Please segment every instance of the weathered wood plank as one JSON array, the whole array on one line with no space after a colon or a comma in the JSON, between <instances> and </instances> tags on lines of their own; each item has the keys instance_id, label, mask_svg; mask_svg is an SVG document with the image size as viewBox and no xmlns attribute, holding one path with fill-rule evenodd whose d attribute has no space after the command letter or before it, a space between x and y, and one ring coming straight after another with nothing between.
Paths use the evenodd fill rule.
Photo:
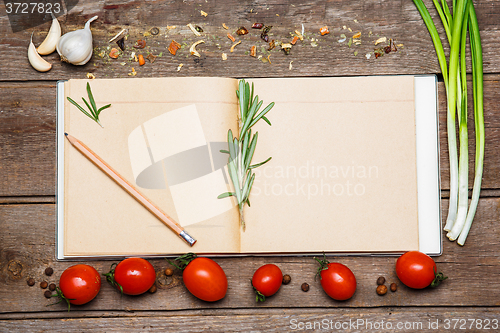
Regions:
<instances>
[{"instance_id":1,"label":"weathered wood plank","mask_svg":"<svg viewBox=\"0 0 500 333\"><path fill-rule=\"evenodd\" d=\"M92 72L98 77L128 77L131 67L135 67L139 77L160 76L223 76L238 77L327 76L381 74L404 74L439 73L439 68L430 36L412 1L387 0L374 2L356 1L265 1L260 0L250 3L233 0L223 1L147 1L125 0L121 1L81 1L65 16L60 19L64 32L82 28L85 20L97 14L100 19L92 24L95 52L93 59L86 66L73 66L61 63L56 53L46 57L53 65L53 69L47 73L39 73L30 67L26 54L32 28L13 34L6 16L0 18L0 51L2 58L0 65L3 80L53 80L67 78L84 78L87 72ZM257 45L258 54L267 57L268 51L261 52L261 47L268 47L260 38L260 32L253 29L240 39L244 42L232 53L228 52L232 42L226 37L227 31L220 25L225 22L233 33L240 24L249 28L253 22L261 22L273 26L270 39L291 41L290 33L304 25L307 39L297 44L288 57L276 48L271 53L272 64L264 63L247 55L251 45ZM499 46L500 31L497 24L500 8L498 0L478 1L476 5L483 43L485 72L490 73L500 73ZM143 33L156 26L160 28L160 35L146 37L149 46L143 53L164 54L153 64L148 63L139 68L138 64L128 61L132 52L139 52L131 46L138 38L144 38ZM129 29L130 35L124 55L115 61L106 56L111 45L107 41L124 26ZM374 42L381 36L394 39L397 44L404 44L398 51L378 59L373 56ZM348 39L358 31L362 32L362 45L348 47L346 42L338 43L341 34L345 33ZM202 57L198 58L189 55L188 46L198 39L204 39L206 43L200 46ZM174 58L165 49L173 38L186 46ZM43 39L48 29L48 23L35 29L34 42L38 45ZM204 30L203 37L197 38L185 25L190 22L202 26ZM320 37L319 28L327 24L332 32L328 35ZM437 24L441 27L431 1L425 0ZM223 51L230 55L227 61L220 60ZM185 64L181 71L177 72L179 63ZM207 12L207 17L200 16L200 10ZM167 25L177 27L166 32ZM373 57L367 59L364 55L371 52ZM293 60L293 69L289 70L289 62ZM344 25L352 30L342 29ZM105 55L98 56L103 50Z\"/></svg>"},{"instance_id":2,"label":"weathered wood plank","mask_svg":"<svg viewBox=\"0 0 500 333\"><path fill-rule=\"evenodd\" d=\"M200 332L204 331L215 332L282 332L287 331L308 332L331 331L352 332L427 332L431 331L446 332L480 331L493 332L497 330L500 313L499 308L465 308L439 308L418 309L384 308L365 309L361 312L357 309L339 309L334 312L327 309L310 309L294 310L286 309L274 310L266 309L265 311L253 309L237 310L225 310L197 312L193 311L170 314L163 312L124 314L118 318L103 312L96 312L93 317L62 319L34 319L0 320L0 330L7 332L22 331L80 332L85 331L126 332Z\"/></svg>"},{"instance_id":3,"label":"weathered wood plank","mask_svg":"<svg viewBox=\"0 0 500 333\"><path fill-rule=\"evenodd\" d=\"M173 278L166 279L161 272L170 265L163 259L151 260L159 275L159 289L157 293L134 297L122 296L105 283L95 300L86 305L72 307L73 311L114 310L130 311L239 308L375 307L384 306L498 306L500 297L500 237L499 216L500 198L486 198L480 200L475 222L465 248L444 240L444 254L436 259L438 266L449 278L438 289L412 290L400 284L398 291L381 297L375 293L376 279L380 276L385 276L388 283L398 282L394 269L396 257L349 257L329 258L346 264L356 275L358 284L356 294L351 300L344 302L333 301L321 289L320 282L314 280L317 264L311 257L263 257L219 258L215 259L226 272L229 284L228 293L224 299L215 303L200 302L186 290L182 283L181 272L175 271ZM57 282L62 271L74 263L55 261L55 204L34 205L0 205L0 292L3 296L0 305L0 313L27 312L66 311L63 304L45 307L54 301L43 298L43 290L38 287L39 281ZM254 270L266 263L276 263L285 274L291 275L293 281L288 285L284 285L277 294L262 304L257 304L249 282ZM88 262L102 273L107 272L111 263L107 261ZM44 268L53 266L55 273L51 278L44 276ZM311 285L309 292L305 293L299 288L304 281ZM38 283L30 288L26 283L27 277L33 277ZM444 199L443 212L447 203Z\"/></svg>"},{"instance_id":4,"label":"weathered wood plank","mask_svg":"<svg viewBox=\"0 0 500 333\"><path fill-rule=\"evenodd\" d=\"M56 124L55 107L55 85L51 82L0 83L0 157L0 196L7 196L11 197L33 195L55 195L56 170L55 129ZM500 189L500 153L500 107L496 101L500 98L500 81L498 75L486 75L485 80L485 97L486 147L483 185L483 189ZM441 82L439 88L441 169L441 187L445 190L449 188L449 172L446 127L446 104L444 86ZM474 164L473 153L475 152L472 128L469 134L470 170L470 187L472 187ZM473 118L469 118L470 124L474 123Z\"/></svg>"}]
</instances>

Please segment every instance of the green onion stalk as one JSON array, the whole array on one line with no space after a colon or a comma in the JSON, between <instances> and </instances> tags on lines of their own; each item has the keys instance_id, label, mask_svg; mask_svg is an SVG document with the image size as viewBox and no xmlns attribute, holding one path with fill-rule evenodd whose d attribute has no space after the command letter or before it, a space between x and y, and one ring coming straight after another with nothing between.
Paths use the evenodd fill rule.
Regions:
<instances>
[{"instance_id":1,"label":"green onion stalk","mask_svg":"<svg viewBox=\"0 0 500 333\"><path fill-rule=\"evenodd\" d=\"M421 0L413 0L427 27L434 45L442 73L447 95L447 124L450 171L450 196L447 220L444 230L449 231L447 235L450 240L455 240L460 235L458 243L463 246L473 220L478 203L483 169L484 151L484 123L482 98L483 100L482 55L477 19L472 1L458 0L453 0L453 16L449 9L446 0L432 0L435 6L443 25L450 47L449 61L447 66L445 53L437 30L427 9ZM472 202L468 209L468 161L467 98L466 63L465 55L467 31L468 27L472 59L474 110L476 137L476 154L475 177ZM458 123L460 146L460 153L458 156L455 130L457 117Z\"/></svg>"}]
</instances>

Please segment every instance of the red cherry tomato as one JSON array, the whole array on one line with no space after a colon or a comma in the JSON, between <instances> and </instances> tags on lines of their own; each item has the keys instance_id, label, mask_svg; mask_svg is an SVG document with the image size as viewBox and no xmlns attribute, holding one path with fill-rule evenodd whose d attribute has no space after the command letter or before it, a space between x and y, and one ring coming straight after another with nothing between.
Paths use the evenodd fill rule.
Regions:
<instances>
[{"instance_id":1,"label":"red cherry tomato","mask_svg":"<svg viewBox=\"0 0 500 333\"><path fill-rule=\"evenodd\" d=\"M120 262L114 269L113 277L115 284L111 283L119 289L121 288L123 293L129 295L139 295L144 293L150 289L155 282L156 278L156 273L154 268L147 260L140 258L127 258ZM109 272L106 276L108 277Z\"/></svg>"},{"instance_id":2,"label":"red cherry tomato","mask_svg":"<svg viewBox=\"0 0 500 333\"><path fill-rule=\"evenodd\" d=\"M410 251L399 257L396 263L396 272L398 277L402 283L411 288L418 289L422 289L432 284L435 286L448 277L444 277L442 273L437 273L437 268L433 259L424 253L417 251Z\"/></svg>"},{"instance_id":3,"label":"red cherry tomato","mask_svg":"<svg viewBox=\"0 0 500 333\"><path fill-rule=\"evenodd\" d=\"M252 278L252 284L255 289L257 293L257 301L264 301L266 297L272 296L280 289L283 279L283 275L279 267L273 264L266 264L257 269L254 274ZM259 293L263 295L265 297L259 297Z\"/></svg>"},{"instance_id":4,"label":"red cherry tomato","mask_svg":"<svg viewBox=\"0 0 500 333\"><path fill-rule=\"evenodd\" d=\"M345 265L338 263L330 263L325 256L323 260L316 259L320 265L318 272L320 276L323 290L332 298L339 301L350 299L355 293L357 284L356 279L352 271Z\"/></svg>"},{"instance_id":5,"label":"red cherry tomato","mask_svg":"<svg viewBox=\"0 0 500 333\"><path fill-rule=\"evenodd\" d=\"M214 261L208 258L199 257L189 262L183 271L183 281L188 290L196 297L204 301L213 302L222 299L226 294L228 286L227 278L222 268Z\"/></svg>"},{"instance_id":6,"label":"red cherry tomato","mask_svg":"<svg viewBox=\"0 0 500 333\"><path fill-rule=\"evenodd\" d=\"M68 268L62 273L59 282L59 287L66 300L72 304L79 305L87 303L96 297L100 290L101 284L101 278L96 269L89 265L79 264L80 265L75 265Z\"/></svg>"}]
</instances>

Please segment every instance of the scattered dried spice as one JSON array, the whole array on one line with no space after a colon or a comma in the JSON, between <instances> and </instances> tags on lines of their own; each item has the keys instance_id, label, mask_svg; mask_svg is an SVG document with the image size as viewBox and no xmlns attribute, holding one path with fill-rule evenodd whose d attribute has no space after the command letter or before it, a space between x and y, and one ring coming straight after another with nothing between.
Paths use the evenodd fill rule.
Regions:
<instances>
[{"instance_id":1,"label":"scattered dried spice","mask_svg":"<svg viewBox=\"0 0 500 333\"><path fill-rule=\"evenodd\" d=\"M286 285L290 283L291 282L291 278L290 275L287 274L283 276L282 284Z\"/></svg>"},{"instance_id":2,"label":"scattered dried spice","mask_svg":"<svg viewBox=\"0 0 500 333\"><path fill-rule=\"evenodd\" d=\"M204 31L203 30L200 26L196 25L195 28L196 31L200 33Z\"/></svg>"},{"instance_id":3,"label":"scattered dried spice","mask_svg":"<svg viewBox=\"0 0 500 333\"><path fill-rule=\"evenodd\" d=\"M359 32L354 35L353 36L354 39L362 37L361 36L361 32Z\"/></svg>"},{"instance_id":4,"label":"scattered dried spice","mask_svg":"<svg viewBox=\"0 0 500 333\"><path fill-rule=\"evenodd\" d=\"M269 43L269 48L266 50L270 51L274 49L276 45L275 44L275 40L271 40Z\"/></svg>"},{"instance_id":5,"label":"scattered dried spice","mask_svg":"<svg viewBox=\"0 0 500 333\"><path fill-rule=\"evenodd\" d=\"M146 45L146 41L144 40L137 40L135 45L132 47L139 49L143 49Z\"/></svg>"},{"instance_id":6,"label":"scattered dried spice","mask_svg":"<svg viewBox=\"0 0 500 333\"><path fill-rule=\"evenodd\" d=\"M388 289L385 285L379 285L376 289L377 294L381 296L385 295L387 293Z\"/></svg>"},{"instance_id":7,"label":"scattered dried spice","mask_svg":"<svg viewBox=\"0 0 500 333\"><path fill-rule=\"evenodd\" d=\"M182 62L181 64L178 65L177 70L179 72L183 66Z\"/></svg>"},{"instance_id":8,"label":"scattered dried spice","mask_svg":"<svg viewBox=\"0 0 500 333\"><path fill-rule=\"evenodd\" d=\"M261 23L253 23L252 28L255 29L259 29L263 28L264 25Z\"/></svg>"},{"instance_id":9,"label":"scattered dried spice","mask_svg":"<svg viewBox=\"0 0 500 333\"><path fill-rule=\"evenodd\" d=\"M35 282L36 281L32 278L28 278L30 279L27 279L27 282L28 286L34 286Z\"/></svg>"},{"instance_id":10,"label":"scattered dried spice","mask_svg":"<svg viewBox=\"0 0 500 333\"><path fill-rule=\"evenodd\" d=\"M255 57L256 57L256 47L257 46L253 45L250 50L250 56Z\"/></svg>"},{"instance_id":11,"label":"scattered dried spice","mask_svg":"<svg viewBox=\"0 0 500 333\"><path fill-rule=\"evenodd\" d=\"M112 38L109 41L109 43L113 42L115 40L119 37L124 33L128 32L128 30L126 29L122 29L121 31Z\"/></svg>"},{"instance_id":12,"label":"scattered dried spice","mask_svg":"<svg viewBox=\"0 0 500 333\"><path fill-rule=\"evenodd\" d=\"M125 49L125 39L123 36L122 38L116 41L116 43L121 50L124 51Z\"/></svg>"},{"instance_id":13,"label":"scattered dried spice","mask_svg":"<svg viewBox=\"0 0 500 333\"><path fill-rule=\"evenodd\" d=\"M382 37L378 39L374 42L374 45L377 45L381 43L385 43L387 40L387 38L386 37Z\"/></svg>"},{"instance_id":14,"label":"scattered dried spice","mask_svg":"<svg viewBox=\"0 0 500 333\"><path fill-rule=\"evenodd\" d=\"M229 33L227 33L227 37L234 43L235 42L235 38Z\"/></svg>"},{"instance_id":15,"label":"scattered dried spice","mask_svg":"<svg viewBox=\"0 0 500 333\"><path fill-rule=\"evenodd\" d=\"M150 29L151 36L152 35L158 35L159 33L159 29L156 27L154 27Z\"/></svg>"},{"instance_id":16,"label":"scattered dried spice","mask_svg":"<svg viewBox=\"0 0 500 333\"><path fill-rule=\"evenodd\" d=\"M175 56L177 51L177 50L181 48L181 45L177 42L174 40L172 40L168 48L168 50L171 54Z\"/></svg>"},{"instance_id":17,"label":"scattered dried spice","mask_svg":"<svg viewBox=\"0 0 500 333\"><path fill-rule=\"evenodd\" d=\"M348 42L348 47L351 47L353 41L351 37Z\"/></svg>"},{"instance_id":18,"label":"scattered dried spice","mask_svg":"<svg viewBox=\"0 0 500 333\"><path fill-rule=\"evenodd\" d=\"M51 282L48 287L50 291L55 291L56 289L56 284L52 283Z\"/></svg>"},{"instance_id":19,"label":"scattered dried spice","mask_svg":"<svg viewBox=\"0 0 500 333\"><path fill-rule=\"evenodd\" d=\"M133 66L131 69L131 72L127 74L130 76L135 76L137 73L134 68Z\"/></svg>"},{"instance_id":20,"label":"scattered dried spice","mask_svg":"<svg viewBox=\"0 0 500 333\"><path fill-rule=\"evenodd\" d=\"M165 269L165 275L168 276L172 276L173 274L173 269L169 268Z\"/></svg>"},{"instance_id":21,"label":"scattered dried spice","mask_svg":"<svg viewBox=\"0 0 500 333\"><path fill-rule=\"evenodd\" d=\"M144 32L143 35L144 37L148 37L152 34L148 31L146 32Z\"/></svg>"},{"instance_id":22,"label":"scattered dried spice","mask_svg":"<svg viewBox=\"0 0 500 333\"><path fill-rule=\"evenodd\" d=\"M302 42L304 38L302 33L297 30L294 31L297 37L298 37Z\"/></svg>"},{"instance_id":23,"label":"scattered dried spice","mask_svg":"<svg viewBox=\"0 0 500 333\"><path fill-rule=\"evenodd\" d=\"M270 58L271 54L270 53L267 57L267 61L271 64L271 62Z\"/></svg>"},{"instance_id":24,"label":"scattered dried spice","mask_svg":"<svg viewBox=\"0 0 500 333\"><path fill-rule=\"evenodd\" d=\"M153 284L149 290L148 289L149 293L154 293L157 291L157 287L156 284Z\"/></svg>"},{"instance_id":25,"label":"scattered dried spice","mask_svg":"<svg viewBox=\"0 0 500 333\"><path fill-rule=\"evenodd\" d=\"M40 284L40 288L45 289L48 287L48 283L46 281L42 281Z\"/></svg>"},{"instance_id":26,"label":"scattered dried spice","mask_svg":"<svg viewBox=\"0 0 500 333\"><path fill-rule=\"evenodd\" d=\"M347 38L345 34L341 34L340 37L342 38L337 41L340 43L341 43L345 42Z\"/></svg>"},{"instance_id":27,"label":"scattered dried spice","mask_svg":"<svg viewBox=\"0 0 500 333\"><path fill-rule=\"evenodd\" d=\"M223 28L227 30L229 29L225 23L222 23Z\"/></svg>"},{"instance_id":28,"label":"scattered dried spice","mask_svg":"<svg viewBox=\"0 0 500 333\"><path fill-rule=\"evenodd\" d=\"M140 66L143 66L145 64L145 60L142 54L138 55L138 61Z\"/></svg>"},{"instance_id":29,"label":"scattered dried spice","mask_svg":"<svg viewBox=\"0 0 500 333\"><path fill-rule=\"evenodd\" d=\"M386 280L385 277L381 276L377 279L377 285L382 285L384 284Z\"/></svg>"},{"instance_id":30,"label":"scattered dried spice","mask_svg":"<svg viewBox=\"0 0 500 333\"><path fill-rule=\"evenodd\" d=\"M190 23L188 24L187 25L193 33L197 36L201 36L200 32L196 30L196 28Z\"/></svg>"},{"instance_id":31,"label":"scattered dried spice","mask_svg":"<svg viewBox=\"0 0 500 333\"><path fill-rule=\"evenodd\" d=\"M47 267L44 272L46 274L44 275L50 276L52 275L54 271L53 272L53 268L49 267Z\"/></svg>"},{"instance_id":32,"label":"scattered dried spice","mask_svg":"<svg viewBox=\"0 0 500 333\"><path fill-rule=\"evenodd\" d=\"M289 55L290 53L290 52L292 45L289 43L282 43L281 45L281 49L284 51L285 55Z\"/></svg>"},{"instance_id":33,"label":"scattered dried spice","mask_svg":"<svg viewBox=\"0 0 500 333\"><path fill-rule=\"evenodd\" d=\"M231 52L233 52L236 46L240 44L242 42L240 41L237 42L231 46L230 51Z\"/></svg>"},{"instance_id":34,"label":"scattered dried spice","mask_svg":"<svg viewBox=\"0 0 500 333\"><path fill-rule=\"evenodd\" d=\"M383 48L379 48L374 50L375 59L379 59L377 58L380 57L384 55L384 53L385 53Z\"/></svg>"},{"instance_id":35,"label":"scattered dried spice","mask_svg":"<svg viewBox=\"0 0 500 333\"><path fill-rule=\"evenodd\" d=\"M156 61L157 56L156 56L151 53L150 52L146 58L152 63L154 63L155 59Z\"/></svg>"},{"instance_id":36,"label":"scattered dried spice","mask_svg":"<svg viewBox=\"0 0 500 333\"><path fill-rule=\"evenodd\" d=\"M196 51L196 46L202 43L205 43L204 40L199 40L191 45L190 50L190 54L194 56L199 57L201 56L197 50Z\"/></svg>"},{"instance_id":37,"label":"scattered dried spice","mask_svg":"<svg viewBox=\"0 0 500 333\"><path fill-rule=\"evenodd\" d=\"M397 285L396 283L392 283L391 282L390 287L391 292L396 292L397 290Z\"/></svg>"},{"instance_id":38,"label":"scattered dried spice","mask_svg":"<svg viewBox=\"0 0 500 333\"><path fill-rule=\"evenodd\" d=\"M206 11L200 10L200 14L205 17L209 16L208 15L208 13L204 12Z\"/></svg>"},{"instance_id":39,"label":"scattered dried spice","mask_svg":"<svg viewBox=\"0 0 500 333\"><path fill-rule=\"evenodd\" d=\"M48 299L52 297L52 292L48 290L47 289L44 293L44 297L48 298Z\"/></svg>"},{"instance_id":40,"label":"scattered dried spice","mask_svg":"<svg viewBox=\"0 0 500 333\"><path fill-rule=\"evenodd\" d=\"M322 36L330 33L328 27L329 26L322 26L324 27L320 28L320 32Z\"/></svg>"},{"instance_id":41,"label":"scattered dried spice","mask_svg":"<svg viewBox=\"0 0 500 333\"><path fill-rule=\"evenodd\" d=\"M370 59L371 57L371 53L368 53L365 55L366 59Z\"/></svg>"},{"instance_id":42,"label":"scattered dried spice","mask_svg":"<svg viewBox=\"0 0 500 333\"><path fill-rule=\"evenodd\" d=\"M244 27L242 26L238 28L236 32L237 35L244 35L248 34L248 30Z\"/></svg>"},{"instance_id":43,"label":"scattered dried spice","mask_svg":"<svg viewBox=\"0 0 500 333\"><path fill-rule=\"evenodd\" d=\"M295 36L291 42L292 46L293 44L294 46L299 39L299 37Z\"/></svg>"},{"instance_id":44,"label":"scattered dried spice","mask_svg":"<svg viewBox=\"0 0 500 333\"><path fill-rule=\"evenodd\" d=\"M268 34L270 30L271 30L273 26L265 26L263 29L262 33L261 34L261 39L262 39L266 42L270 41L269 40L269 38Z\"/></svg>"},{"instance_id":45,"label":"scattered dried spice","mask_svg":"<svg viewBox=\"0 0 500 333\"><path fill-rule=\"evenodd\" d=\"M117 59L119 57L120 53L120 51L116 48L112 48L109 54L109 57L115 59Z\"/></svg>"},{"instance_id":46,"label":"scattered dried spice","mask_svg":"<svg viewBox=\"0 0 500 333\"><path fill-rule=\"evenodd\" d=\"M302 291L306 292L309 291L309 285L307 283L303 283L301 286Z\"/></svg>"},{"instance_id":47,"label":"scattered dried spice","mask_svg":"<svg viewBox=\"0 0 500 333\"><path fill-rule=\"evenodd\" d=\"M222 55L221 56L223 61L227 60L227 54L226 53L222 53Z\"/></svg>"},{"instance_id":48,"label":"scattered dried spice","mask_svg":"<svg viewBox=\"0 0 500 333\"><path fill-rule=\"evenodd\" d=\"M294 60L290 61L289 66L289 70L292 70L293 66L293 64L292 66L293 61Z\"/></svg>"},{"instance_id":49,"label":"scattered dried spice","mask_svg":"<svg viewBox=\"0 0 500 333\"><path fill-rule=\"evenodd\" d=\"M95 75L89 72L89 73L86 74L87 78L90 79L95 79Z\"/></svg>"}]
</instances>

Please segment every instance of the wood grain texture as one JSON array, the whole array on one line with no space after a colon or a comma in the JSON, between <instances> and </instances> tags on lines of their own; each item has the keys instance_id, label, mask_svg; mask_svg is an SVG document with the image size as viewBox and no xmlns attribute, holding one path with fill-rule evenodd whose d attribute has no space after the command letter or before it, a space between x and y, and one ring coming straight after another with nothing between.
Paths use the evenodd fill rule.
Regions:
<instances>
[{"instance_id":1,"label":"wood grain texture","mask_svg":"<svg viewBox=\"0 0 500 333\"><path fill-rule=\"evenodd\" d=\"M84 78L89 71L99 77L127 77L133 66L140 77L161 76L218 76L241 77L324 76L352 75L440 73L432 42L426 28L412 1L389 0L377 1L348 0L320 1L307 0L242 2L234 0L218 1L191 0L187 1L161 0L157 1L115 0L111 1L81 1L67 15L59 18L64 32L81 29L87 19L95 15L100 17L92 26L95 49L93 59L84 66L74 66L60 62L57 52L45 58L54 65L48 73L39 73L29 66L26 54L30 36L33 29L12 33L7 17L0 17L0 44L2 80L52 80L72 78ZM261 47L267 48L267 44L260 39L260 31L251 28L249 34L240 38L243 42L230 54L229 49L232 43L226 36L227 31L221 25L226 22L232 33L240 26L250 27L255 21L273 26L270 39L291 41L290 33L304 25L307 38L293 47L291 55L286 56L278 49L271 51L272 64L264 63L248 55L251 46L256 44L258 53L266 58L268 51L261 52ZM498 42L500 35L497 23L500 15L499 0L477 1L477 12L483 42L485 73L498 73L500 66ZM107 41L123 28L128 28L130 33L126 51L120 58L113 60L108 57L109 49L117 45ZM397 51L377 59L373 56L375 40L383 36L394 39L397 44L404 44ZM153 64L148 63L141 67L129 60L131 52L142 53L164 54ZM345 33L348 39L358 31L362 33L362 45L348 47L346 42L338 43L341 34ZM166 49L173 38L185 46L175 57L170 55ZM198 58L190 55L188 49L193 42L200 39L206 40L199 48L202 56ZM49 23L35 29L34 44L41 43L49 27ZM204 28L204 34L198 38L185 25L190 22ZM146 39L148 46L143 51L132 48L136 39ZM431 1L426 0L437 26L441 27ZM161 28L158 36L142 36L153 27ZM318 30L325 25L329 25L331 33L322 37ZM230 55L227 61L221 61L222 51ZM177 72L179 63L185 64L181 71ZM201 15L200 10L208 12L207 18ZM289 70L289 62L293 60L293 69ZM177 26L167 32L166 26ZM372 58L366 59L366 53L372 53ZM0 4L0 13L5 10Z\"/></svg>"},{"instance_id":2,"label":"wood grain texture","mask_svg":"<svg viewBox=\"0 0 500 333\"><path fill-rule=\"evenodd\" d=\"M56 124L55 95L55 84L50 82L0 83L0 143L0 157L0 196L13 197L31 195L55 195L56 170L55 129ZM483 177L483 189L500 189L500 156L498 152L500 148L500 108L497 102L500 98L500 81L498 75L487 75L485 79L484 90L485 125L486 129L485 162ZM444 85L439 82L439 100L441 188L446 191L449 187L449 173L446 126L446 105ZM469 139L470 165L470 188L472 188L474 167L473 160L475 149L474 140ZM471 124L469 135L471 139L474 135ZM472 115L468 123L473 124Z\"/></svg>"},{"instance_id":3,"label":"wood grain texture","mask_svg":"<svg viewBox=\"0 0 500 333\"><path fill-rule=\"evenodd\" d=\"M76 332L91 331L114 332L189 332L280 332L291 331L306 332L332 331L351 332L465 332L493 332L500 315L498 308L488 308L468 309L443 307L445 308L410 309L412 310L393 308L357 309L339 309L334 312L328 309L304 309L299 312L287 309L273 310L269 309L263 310L254 309L215 311L186 311L174 313L156 312L90 314L86 318L74 313L71 319L51 319L47 318L33 319L20 318L12 321L0 321L0 330L7 332L20 331L53 331ZM70 317L67 313L60 317ZM453 322L452 319L463 320Z\"/></svg>"},{"instance_id":4,"label":"wood grain texture","mask_svg":"<svg viewBox=\"0 0 500 333\"><path fill-rule=\"evenodd\" d=\"M445 240L443 255L436 258L438 268L450 277L437 289L411 290L399 283L394 270L396 257L338 257L329 259L339 261L351 268L357 278L357 290L353 298L345 302L338 302L331 299L322 291L319 281L313 280L318 265L312 257L263 257L215 258L227 274L229 287L226 297L219 302L209 303L198 300L187 291L182 282L181 272L176 270L173 277L166 278L161 272L170 265L164 259L153 259L152 263L158 273L158 293L135 297L127 296L120 297L119 293L104 282L101 291L95 300L86 305L72 307L73 311L113 310L130 311L250 308L324 308L347 307L464 306L498 306L500 297L500 228L497 223L500 211L500 198L481 199L472 230L464 248ZM55 204L27 205L0 205L0 294L4 295L0 307L0 313L27 312L66 311L63 304L45 307L54 301L43 298L43 290L37 285L43 280L56 283L62 271L74 263L55 261ZM257 268L266 263L274 263L292 277L292 283L281 287L278 293L261 304L257 304L249 280ZM381 297L376 294L376 281L379 276L385 276L388 283L397 282L399 286L398 292ZM101 274L107 272L112 261L89 261ZM50 266L56 271L52 277L44 277L44 269ZM305 293L299 288L304 281L310 285L310 291ZM38 283L30 288L25 281L32 276ZM447 203L445 199L442 206L446 208Z\"/></svg>"}]
</instances>

